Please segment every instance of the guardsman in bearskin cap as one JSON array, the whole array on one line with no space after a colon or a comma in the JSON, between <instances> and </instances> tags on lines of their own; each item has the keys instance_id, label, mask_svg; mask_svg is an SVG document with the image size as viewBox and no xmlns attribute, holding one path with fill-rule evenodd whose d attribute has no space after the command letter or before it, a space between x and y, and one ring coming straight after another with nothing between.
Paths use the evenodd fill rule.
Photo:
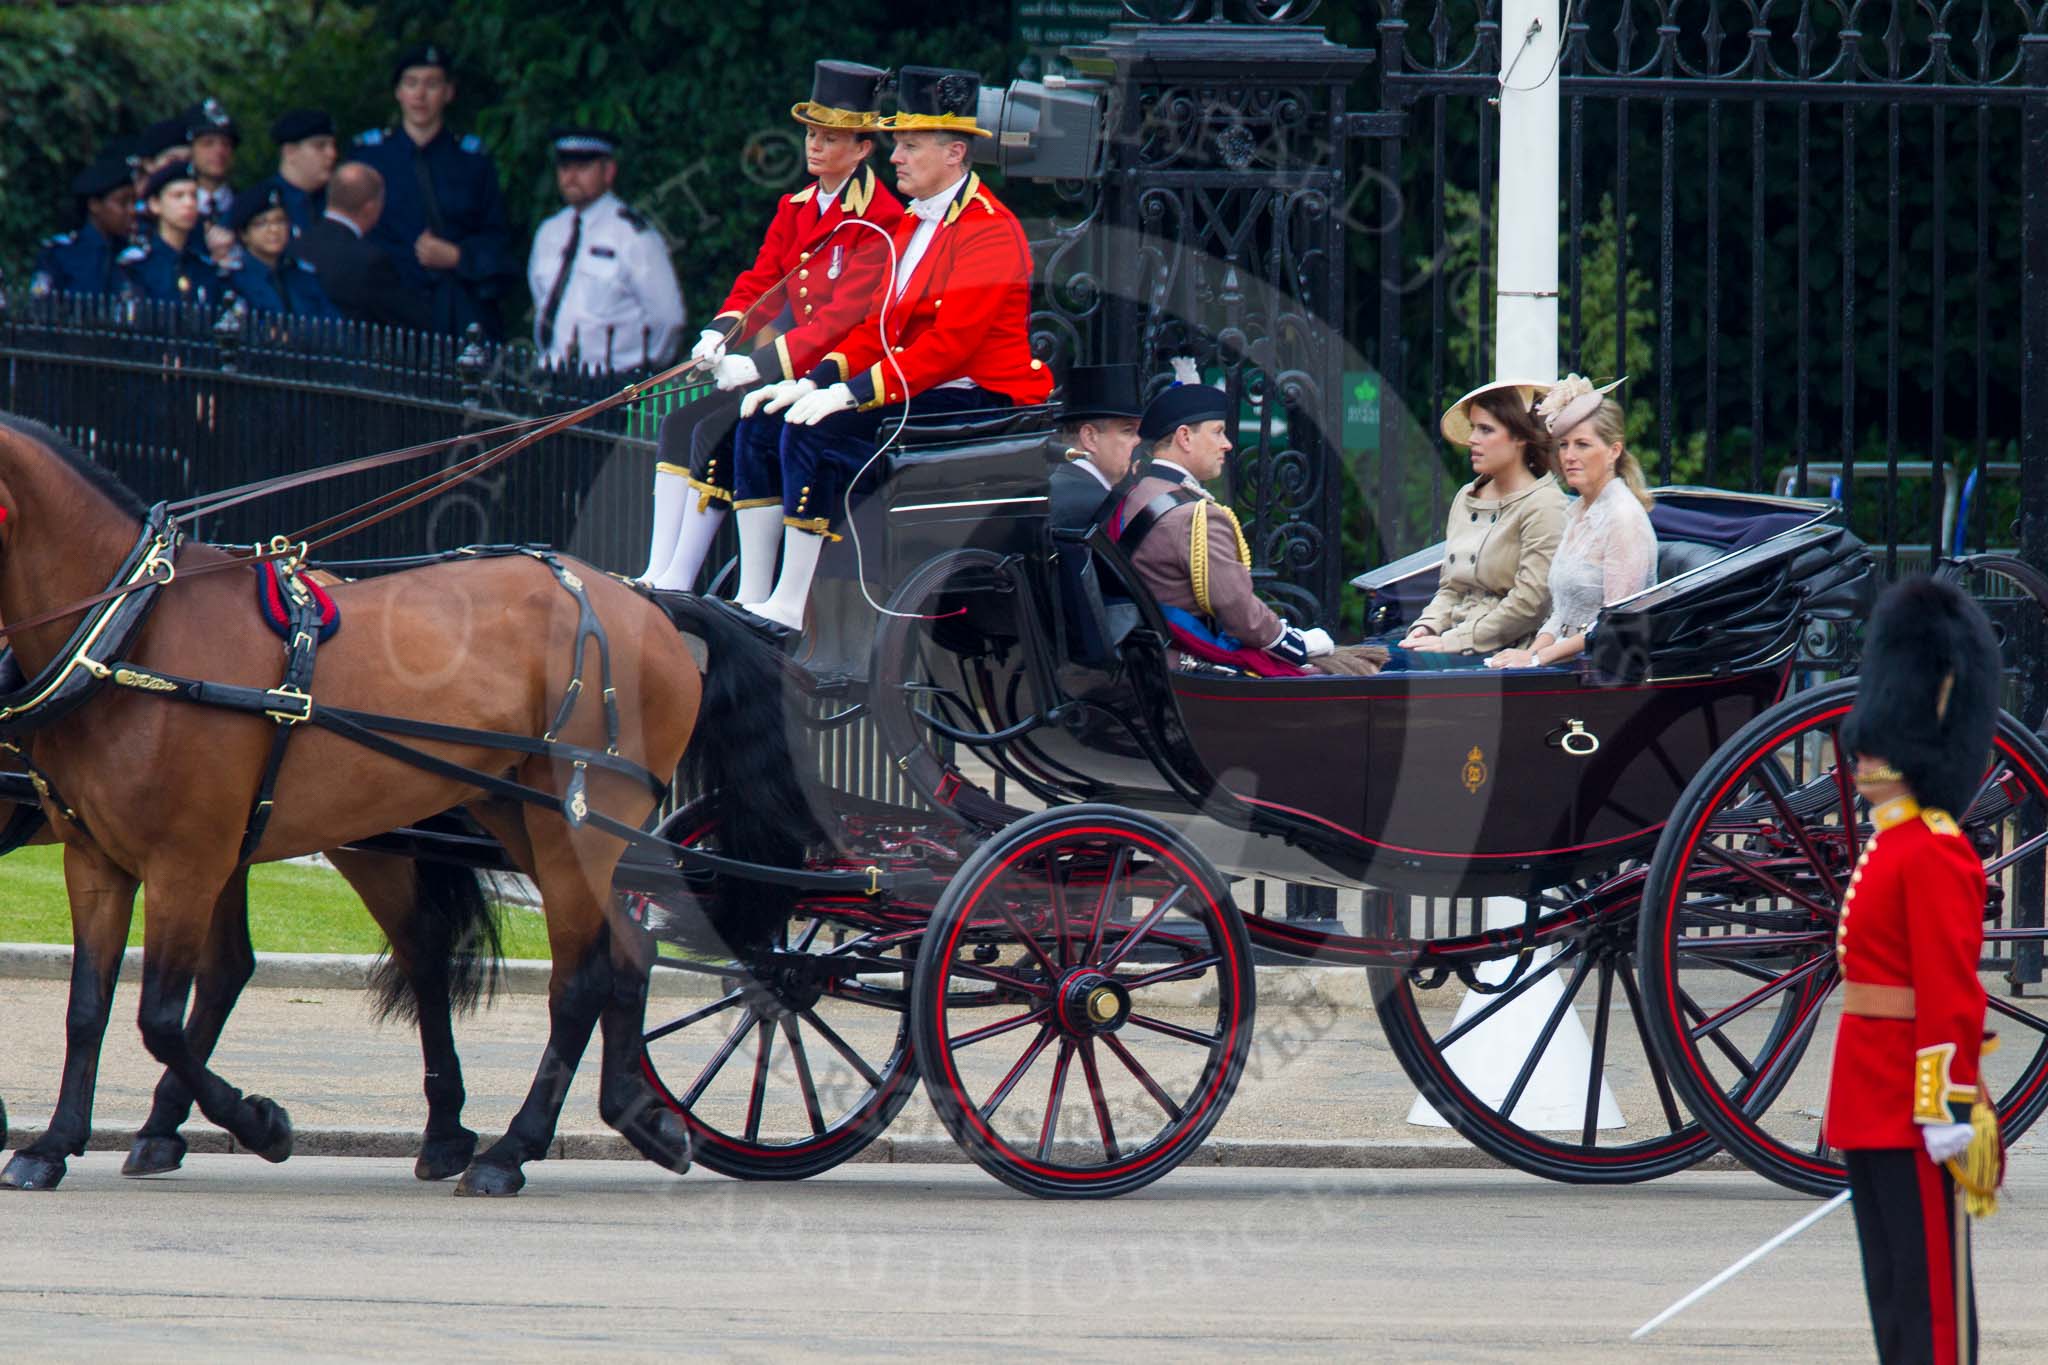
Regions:
<instances>
[{"instance_id":1,"label":"guardsman in bearskin cap","mask_svg":"<svg viewBox=\"0 0 2048 1365\"><path fill-rule=\"evenodd\" d=\"M1844 899L1835 949L1845 987L1826 1108L1825 1140L1845 1155L1879 1357L1886 1363L1974 1361L1976 1323L1965 1203L1987 1213L2001 1166L1995 1115L1979 1089L1986 993L1977 974L1987 896L1983 862L1959 823L1990 768L2001 660L1988 623L1975 602L1955 586L1918 578L1895 587L1881 600L1871 621L1856 703L1842 730L1873 825Z\"/></svg>"},{"instance_id":2,"label":"guardsman in bearskin cap","mask_svg":"<svg viewBox=\"0 0 2048 1365\"><path fill-rule=\"evenodd\" d=\"M970 168L970 144L994 133L978 125L980 76L965 70L905 66L898 76L898 111L880 125L895 136L896 187L912 201L893 234L895 272L863 317L810 372L748 395L736 444L736 508L755 508L762 521L742 524L740 605L773 623L800 629L822 545L856 483L870 471L883 439L907 418L1042 403L1053 386L1045 364L1031 353L1028 322L1032 259L1020 223ZM769 592L775 546L767 517L780 505L782 567Z\"/></svg>"},{"instance_id":3,"label":"guardsman in bearskin cap","mask_svg":"<svg viewBox=\"0 0 2048 1365\"><path fill-rule=\"evenodd\" d=\"M889 268L886 244L876 232L842 224L862 219L889 233L903 214L901 203L877 179L869 159L881 130L880 93L886 72L854 62L817 61L810 100L792 106L791 117L803 128L807 170L815 179L780 200L753 265L735 280L719 311L691 351L692 358L713 369L720 395L690 405L666 417L660 433L655 490L655 521L645 581L660 589L689 590L733 499L733 428L739 413L739 390L805 373L864 315L870 298ZM780 544L780 511L764 516L770 541Z\"/></svg>"}]
</instances>

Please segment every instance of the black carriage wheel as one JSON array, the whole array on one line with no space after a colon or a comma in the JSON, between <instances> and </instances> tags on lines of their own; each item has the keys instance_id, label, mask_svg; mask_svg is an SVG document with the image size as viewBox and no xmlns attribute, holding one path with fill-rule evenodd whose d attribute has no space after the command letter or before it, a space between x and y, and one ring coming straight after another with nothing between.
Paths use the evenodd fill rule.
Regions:
<instances>
[{"instance_id":1,"label":"black carriage wheel","mask_svg":"<svg viewBox=\"0 0 2048 1365\"><path fill-rule=\"evenodd\" d=\"M1255 985L1248 938L1224 880L1189 842L1160 824L1114 807L1085 805L1052 809L1018 821L982 846L956 876L931 917L912 988L912 1034L929 1095L946 1128L979 1165L1014 1188L1042 1197L1108 1197L1138 1189L1168 1172L1201 1144L1231 1099L1251 1042Z\"/></svg>"},{"instance_id":2,"label":"black carriage wheel","mask_svg":"<svg viewBox=\"0 0 2048 1365\"><path fill-rule=\"evenodd\" d=\"M1547 911L1537 930L1541 947L1518 972L1515 949L1468 965L1489 991L1474 991L1455 973L1372 967L1369 976L1377 1013L1392 1050L1423 1099L1461 1136L1506 1165L1553 1180L1586 1185L1647 1181L1689 1168L1718 1149L1714 1138L1679 1106L1663 1062L1650 1039L1634 952L1634 905L1620 900L1627 893L1594 891L1576 905ZM1582 1076L1566 1048L1560 1029L1580 1029L1588 1041ZM1624 1126L1602 1129L1603 1099L1618 1103ZM1472 1081L1474 1066L1483 1066L1486 1081ZM1472 1060L1473 1048L1489 1052L1482 1064ZM1570 1104L1548 1099L1547 1086Z\"/></svg>"},{"instance_id":3,"label":"black carriage wheel","mask_svg":"<svg viewBox=\"0 0 2048 1365\"><path fill-rule=\"evenodd\" d=\"M1744 1163L1781 1184L1814 1194L1836 1191L1845 1181L1843 1167L1823 1141L1822 1115L1840 1005L1834 943L1841 899L1870 828L1867 807L1856 793L1838 733L1855 697L1852 678L1808 692L1767 711L1738 732L1683 793L1659 845L1645 885L1639 944L1648 1013L1674 1082L1689 1109ZM1984 1079L1998 1101L2007 1139L2016 1138L2048 1105L2048 1003L2014 988L2039 973L2048 930L2042 927L2044 879L2048 879L2048 749L2009 713L2001 713L1990 773L1960 822L1984 858L1991 890L1981 976L1990 997L1986 1026L2003 1034L2005 1046L1984 1060ZM1793 1010L1793 1031L1757 1029L1757 1015Z\"/></svg>"},{"instance_id":4,"label":"black carriage wheel","mask_svg":"<svg viewBox=\"0 0 2048 1365\"><path fill-rule=\"evenodd\" d=\"M789 1180L811 1177L850 1159L883 1133L916 1087L905 1005L914 941L838 929L832 922L798 914L779 930L767 974L743 967L697 929L662 945L657 973L691 971L712 984L711 1000L650 1001L642 1068L659 1096L682 1116L692 1130L695 1160L721 1174L740 1179ZM683 846L715 842L716 820L708 797L683 808L662 825L661 836ZM902 971L823 975L805 971L810 958L825 966L850 956L902 961ZM696 914L659 896L630 893L642 918Z\"/></svg>"}]
</instances>

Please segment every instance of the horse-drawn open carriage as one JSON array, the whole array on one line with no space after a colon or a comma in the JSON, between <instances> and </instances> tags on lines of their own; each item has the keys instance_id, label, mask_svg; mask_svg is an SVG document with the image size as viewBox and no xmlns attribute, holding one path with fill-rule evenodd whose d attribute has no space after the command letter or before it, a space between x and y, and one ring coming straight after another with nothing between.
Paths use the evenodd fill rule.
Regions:
<instances>
[{"instance_id":1,"label":"horse-drawn open carriage","mask_svg":"<svg viewBox=\"0 0 2048 1365\"><path fill-rule=\"evenodd\" d=\"M588 592L571 562L534 551L465 557L531 564L518 593L580 604L533 644L557 698L503 747L520 755L509 769L445 755L494 747L466 710L370 716L317 675L282 708L275 687L194 693L139 632L119 661L181 700L213 703L259 770L273 730L310 724L358 746L374 732L382 774L423 765L488 818L479 830L417 819L343 840L359 852L532 871L546 821L567 825L586 872L600 843L610 903L581 960L557 954L557 1003L583 988L603 997L607 1116L657 1160L687 1158L742 1178L804 1178L849 1159L885 1131L922 1079L941 1122L976 1162L1009 1184L1038 1195L1114 1195L1153 1181L1193 1153L1228 1105L1253 1042L1255 951L1366 970L1390 1045L1434 1114L1502 1161L1555 1179L1628 1182L1683 1169L1723 1145L1768 1176L1810 1190L1841 1181L1818 1127L1834 1020L1833 919L1868 825L1836 739L1849 684L1806 685L1818 643L1850 630L1870 598L1871 563L1832 504L1689 489L1658 492L1659 581L1604 613L1574 667L1268 679L1170 663L1168 627L1113 540L1048 527L1046 416L1037 410L908 433L865 512L870 574L890 590L862 657L783 659L715 603L659 595L706 670L704 728L749 690L751 734L712 736L719 756L678 809L636 792L644 824L600 811L599 790L633 786L637 721L620 726L611 677L582 681L627 620L623 584ZM2048 1105L2048 1016L2015 985L2039 962L2048 824L2048 746L2007 714L1991 773L1961 820L1986 861L1992 1006L2017 1035L1987 1064L2011 1135ZM867 723L919 799L901 806L854 797L810 773L802 810L762 801L806 731ZM1337 929L1246 912L1236 891L1251 876L1350 891ZM1375 627L1395 628L1429 593L1437 559L1427 550L1361 578ZM703 983L631 1036L650 969ZM15 556L0 572L9 619L58 595L30 595ZM552 1132L544 1075L582 1050L554 1038L532 1101ZM2037 592L2024 567L1983 562L1958 569ZM208 1115L263 1126L224 1097L196 1090ZM460 555L364 581L462 569ZM305 798L290 756L275 805ZM38 789L45 809L71 796L60 771ZM38 458L16 435L7 468ZM31 733L22 747L41 771L46 745ZM255 857L306 851L272 840Z\"/></svg>"}]
</instances>

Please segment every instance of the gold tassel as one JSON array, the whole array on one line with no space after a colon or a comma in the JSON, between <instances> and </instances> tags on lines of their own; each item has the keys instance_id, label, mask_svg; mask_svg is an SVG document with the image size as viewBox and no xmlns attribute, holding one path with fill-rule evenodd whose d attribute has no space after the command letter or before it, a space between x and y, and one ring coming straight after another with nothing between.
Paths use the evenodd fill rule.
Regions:
<instances>
[{"instance_id":1,"label":"gold tassel","mask_svg":"<svg viewBox=\"0 0 2048 1365\"><path fill-rule=\"evenodd\" d=\"M1971 1112L1972 1138L1962 1156L1948 1161L1945 1165L1963 1193L1965 1210L1973 1218L1987 1218L1997 1211L1997 1189L2002 1185L2005 1161L1997 1111L1981 1089Z\"/></svg>"}]
</instances>

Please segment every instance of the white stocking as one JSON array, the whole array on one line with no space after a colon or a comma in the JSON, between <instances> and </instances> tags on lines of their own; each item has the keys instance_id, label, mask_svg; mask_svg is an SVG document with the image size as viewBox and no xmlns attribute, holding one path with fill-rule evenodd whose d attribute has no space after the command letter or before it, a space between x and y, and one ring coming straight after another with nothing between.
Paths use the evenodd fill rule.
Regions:
<instances>
[{"instance_id":1,"label":"white stocking","mask_svg":"<svg viewBox=\"0 0 2048 1365\"><path fill-rule=\"evenodd\" d=\"M706 556L726 515L726 505L715 500L700 508L694 496L683 511L672 558L663 572L651 585L659 589L686 592L693 589Z\"/></svg>"},{"instance_id":2,"label":"white stocking","mask_svg":"<svg viewBox=\"0 0 2048 1365\"><path fill-rule=\"evenodd\" d=\"M663 575L676 548L678 526L687 502L693 493L684 476L665 468L658 468L654 484L654 514L647 567L639 577L641 581L653 584Z\"/></svg>"},{"instance_id":3,"label":"white stocking","mask_svg":"<svg viewBox=\"0 0 2048 1365\"><path fill-rule=\"evenodd\" d=\"M783 543L783 567L772 596L762 605L748 608L757 615L795 630L801 630L813 580L825 540L822 535L787 527Z\"/></svg>"},{"instance_id":4,"label":"white stocking","mask_svg":"<svg viewBox=\"0 0 2048 1365\"><path fill-rule=\"evenodd\" d=\"M769 506L742 508L736 514L740 547L740 580L734 600L743 606L752 607L765 602L772 592L775 581L777 553L781 545L784 513L780 502Z\"/></svg>"}]
</instances>

